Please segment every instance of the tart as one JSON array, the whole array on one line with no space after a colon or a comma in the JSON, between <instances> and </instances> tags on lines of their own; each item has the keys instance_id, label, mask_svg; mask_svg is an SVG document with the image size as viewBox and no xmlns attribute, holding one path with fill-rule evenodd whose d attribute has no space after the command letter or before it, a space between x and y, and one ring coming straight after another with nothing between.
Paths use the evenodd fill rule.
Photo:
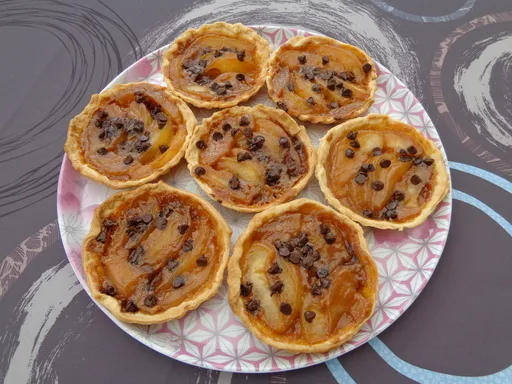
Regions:
<instances>
[{"instance_id":1,"label":"tart","mask_svg":"<svg viewBox=\"0 0 512 384\"><path fill-rule=\"evenodd\" d=\"M268 67L268 61L271 51L270 45L253 30L241 24L229 24L222 22L204 25L198 29L190 29L186 31L174 41L164 55L162 71L166 82L171 90L185 101L199 108L222 108L231 107L247 100L257 92L264 83Z\"/></svg>"},{"instance_id":2,"label":"tart","mask_svg":"<svg viewBox=\"0 0 512 384\"><path fill-rule=\"evenodd\" d=\"M361 227L336 211L312 200L300 199L270 208L254 217L237 241L228 265L229 303L234 312L254 335L271 346L295 352L314 353L325 352L342 344L352 338L373 313L376 301L378 274L376 266L368 251Z\"/></svg>"},{"instance_id":3,"label":"tart","mask_svg":"<svg viewBox=\"0 0 512 384\"><path fill-rule=\"evenodd\" d=\"M316 157L312 145L304 127L299 125L283 111L261 105L253 107L235 107L217 112L207 119L195 130L186 153L189 170L202 189L210 196L228 208L244 212L257 212L269 207L292 199L304 188L313 174Z\"/></svg>"},{"instance_id":4,"label":"tart","mask_svg":"<svg viewBox=\"0 0 512 384\"><path fill-rule=\"evenodd\" d=\"M90 231L84 241L83 250L83 265L90 291L93 297L120 320L129 323L150 324L163 322L181 317L215 295L222 282L229 251L231 230L217 211L209 204L193 194L173 188L162 182L147 184L136 189L113 195L95 210Z\"/></svg>"},{"instance_id":5,"label":"tart","mask_svg":"<svg viewBox=\"0 0 512 384\"><path fill-rule=\"evenodd\" d=\"M180 161L183 156L191 133L196 125L196 119L186 103L169 93L165 87L143 82L122 84L94 95L84 110L70 122L67 139L64 148L73 165L82 175L116 189L128 188L140 185L156 179L167 172Z\"/></svg>"},{"instance_id":6,"label":"tart","mask_svg":"<svg viewBox=\"0 0 512 384\"><path fill-rule=\"evenodd\" d=\"M270 98L276 102L278 107L301 120L317 123L329 124L356 117L364 113L372 104L377 86L376 81L377 75L374 62L365 52L358 48L324 36L312 36L308 37L296 36L289 40L275 51L270 60L269 71L266 81Z\"/></svg>"},{"instance_id":7,"label":"tart","mask_svg":"<svg viewBox=\"0 0 512 384\"><path fill-rule=\"evenodd\" d=\"M363 225L384 229L403 229L417 226L425 221L449 190L449 177L440 150L416 129L402 122L383 115L371 114L365 117L354 119L332 128L320 142L318 153L319 159L316 170L316 175L328 202L337 210Z\"/></svg>"}]
</instances>

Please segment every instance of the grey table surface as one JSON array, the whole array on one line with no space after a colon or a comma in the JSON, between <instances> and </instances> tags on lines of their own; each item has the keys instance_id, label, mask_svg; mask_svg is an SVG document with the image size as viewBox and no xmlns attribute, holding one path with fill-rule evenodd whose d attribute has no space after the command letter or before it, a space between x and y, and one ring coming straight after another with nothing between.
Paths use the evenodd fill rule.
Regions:
<instances>
[{"instance_id":1,"label":"grey table surface","mask_svg":"<svg viewBox=\"0 0 512 384\"><path fill-rule=\"evenodd\" d=\"M512 251L512 206L512 3L508 0L436 0L334 1L320 0L282 1L178 0L132 1L114 0L94 1L0 0L1 93L0 114L0 363L0 380L10 383L96 383L119 382L212 383L409 382L469 382L512 383ZM255 375L220 373L187 365L160 355L126 335L95 306L79 284L70 267L59 238L56 217L56 190L68 121L86 105L91 94L99 92L113 77L140 57L169 42L186 29L217 20L245 23L300 26L368 48L369 53L403 80L425 106L441 136L450 161L454 192L453 218L447 246L433 277L414 305L378 338L394 353L390 356L367 344L339 358L346 376L341 377L326 364L284 373Z\"/></svg>"}]
</instances>

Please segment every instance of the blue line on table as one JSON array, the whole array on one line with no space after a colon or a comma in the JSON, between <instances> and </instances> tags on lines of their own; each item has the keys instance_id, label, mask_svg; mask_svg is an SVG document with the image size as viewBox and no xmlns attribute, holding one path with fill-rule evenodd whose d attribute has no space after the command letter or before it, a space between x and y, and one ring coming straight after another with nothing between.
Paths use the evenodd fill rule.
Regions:
<instances>
[{"instance_id":1,"label":"blue line on table","mask_svg":"<svg viewBox=\"0 0 512 384\"><path fill-rule=\"evenodd\" d=\"M501 188L510 193L512 193L512 183L504 178L499 176L495 174L473 166L466 164L449 161L450 168L479 177Z\"/></svg>"},{"instance_id":2,"label":"blue line on table","mask_svg":"<svg viewBox=\"0 0 512 384\"><path fill-rule=\"evenodd\" d=\"M484 382L490 384L506 384L512 382L512 365L496 373L484 376L474 377L460 376L441 373L432 371L418 367L404 361L397 356L377 337L369 341L370 345L383 360L398 372L411 379L424 384L433 383L455 384L456 383L470 384L471 383L480 384Z\"/></svg>"},{"instance_id":3,"label":"blue line on table","mask_svg":"<svg viewBox=\"0 0 512 384\"><path fill-rule=\"evenodd\" d=\"M355 384L355 382L350 375L344 368L337 358L333 358L335 359L330 360L325 363L331 373L338 383L349 384Z\"/></svg>"},{"instance_id":4,"label":"blue line on table","mask_svg":"<svg viewBox=\"0 0 512 384\"><path fill-rule=\"evenodd\" d=\"M423 16L411 14L397 9L383 1L377 0L373 0L373 3L379 8L400 18L410 21L426 23L436 23L450 21L455 20L462 17L468 13L472 8L476 1L477 0L467 0L462 6L462 7L452 13L440 16Z\"/></svg>"}]
</instances>

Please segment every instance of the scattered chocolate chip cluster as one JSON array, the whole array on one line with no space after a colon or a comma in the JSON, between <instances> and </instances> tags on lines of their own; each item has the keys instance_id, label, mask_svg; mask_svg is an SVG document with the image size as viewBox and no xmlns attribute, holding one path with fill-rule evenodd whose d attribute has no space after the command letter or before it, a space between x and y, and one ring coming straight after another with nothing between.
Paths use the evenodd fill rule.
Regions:
<instances>
[{"instance_id":1,"label":"scattered chocolate chip cluster","mask_svg":"<svg viewBox=\"0 0 512 384\"><path fill-rule=\"evenodd\" d=\"M193 81L199 85L204 86L209 85L209 88L215 93L220 96L227 95L234 85L229 81L221 82L213 81L216 80L204 72L210 63L220 57L221 57L230 52L235 53L238 60L244 62L246 54L245 50L238 50L234 48L223 47L219 50L217 50L207 47L209 48L203 48L200 53L200 57L214 52L213 56L208 59L203 59L199 58L194 60L187 60L182 64L182 68L193 78ZM235 79L239 82L245 82L247 77L242 73L237 73Z\"/></svg>"}]
</instances>

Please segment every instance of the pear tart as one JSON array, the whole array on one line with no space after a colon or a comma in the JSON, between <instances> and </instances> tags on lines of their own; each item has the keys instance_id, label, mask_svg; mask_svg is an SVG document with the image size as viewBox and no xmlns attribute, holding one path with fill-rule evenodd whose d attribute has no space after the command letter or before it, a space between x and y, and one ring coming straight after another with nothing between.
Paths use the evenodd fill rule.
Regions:
<instances>
[{"instance_id":1,"label":"pear tart","mask_svg":"<svg viewBox=\"0 0 512 384\"><path fill-rule=\"evenodd\" d=\"M228 259L231 231L225 221L212 206L192 194L178 190L161 182L142 186L137 189L113 195L96 209L89 234L85 239L83 247L83 265L92 296L110 311L119 320L131 323L147 324L158 323L179 318L216 294L223 279L223 273Z\"/></svg>"},{"instance_id":2,"label":"pear tart","mask_svg":"<svg viewBox=\"0 0 512 384\"><path fill-rule=\"evenodd\" d=\"M259 339L272 346L296 352L314 353L327 351L349 340L372 315L376 300L378 274L375 264L368 251L361 227L344 216L321 204L307 199L299 199L269 209L255 216L237 241L228 265L229 302L234 312Z\"/></svg>"},{"instance_id":3,"label":"pear tart","mask_svg":"<svg viewBox=\"0 0 512 384\"><path fill-rule=\"evenodd\" d=\"M259 105L255 107L236 107L218 112L197 127L190 142L186 155L191 173L203 190L226 207L245 212L258 212L272 205L287 201L296 196L305 186L311 177L315 166L315 154L304 127L298 125L289 115L277 109Z\"/></svg>"},{"instance_id":4,"label":"pear tart","mask_svg":"<svg viewBox=\"0 0 512 384\"><path fill-rule=\"evenodd\" d=\"M166 52L164 58L162 71L164 75L164 79L172 91L188 103L201 108L223 108L230 107L247 100L259 90L264 83L268 67L268 61L271 51L270 45L253 30L241 24L229 24L222 22L207 24L197 29L189 29L176 39Z\"/></svg>"},{"instance_id":5,"label":"pear tart","mask_svg":"<svg viewBox=\"0 0 512 384\"><path fill-rule=\"evenodd\" d=\"M365 117L352 120L331 129L321 141L318 152L319 160L316 171L321 188L330 204L338 210L363 225L384 229L402 229L416 226L425 221L449 190L449 178L441 153L434 144L413 127L384 115L371 114Z\"/></svg>"},{"instance_id":6,"label":"pear tart","mask_svg":"<svg viewBox=\"0 0 512 384\"><path fill-rule=\"evenodd\" d=\"M360 49L324 36L316 36L306 37L298 36L290 39L276 50L271 57L267 82L269 95L277 104L281 108L299 119L316 123L323 123L327 124L356 117L362 114L371 106L377 86L376 81L377 74L374 63L370 57Z\"/></svg>"},{"instance_id":7,"label":"pear tart","mask_svg":"<svg viewBox=\"0 0 512 384\"><path fill-rule=\"evenodd\" d=\"M183 101L173 96L163 87L147 83L129 83L116 86L99 94L92 96L91 100L84 110L70 122L65 150L75 168L85 176L113 188L127 188L137 186L153 180L165 173L180 161L184 154L189 137L197 122L192 112Z\"/></svg>"}]
</instances>

